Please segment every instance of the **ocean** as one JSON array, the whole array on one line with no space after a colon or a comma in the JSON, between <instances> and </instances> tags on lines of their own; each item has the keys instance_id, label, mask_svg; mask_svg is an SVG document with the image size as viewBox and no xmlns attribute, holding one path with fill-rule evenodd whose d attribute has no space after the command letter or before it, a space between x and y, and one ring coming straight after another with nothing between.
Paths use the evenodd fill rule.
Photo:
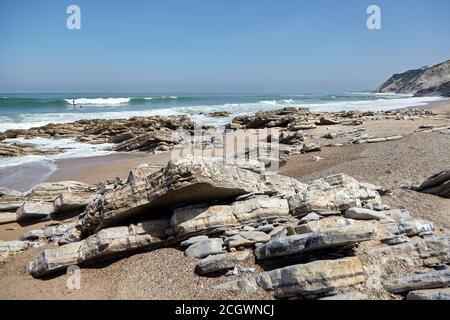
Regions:
<instances>
[{"instance_id":1,"label":"ocean","mask_svg":"<svg viewBox=\"0 0 450 320\"><path fill-rule=\"evenodd\" d=\"M181 114L189 115L194 121L211 125L222 126L231 121L234 116L287 107L307 107L314 111L371 110L387 110L415 106L424 106L431 102L443 99L439 97L413 97L409 95L371 93L367 92L345 92L340 93L260 94L198 94L176 93L157 94L147 93L131 94L127 93L103 94L0 94L0 132L10 129L24 129L54 123L62 123L85 119L110 119L129 118L135 116L165 116ZM8 185L18 175L26 175L31 179L32 173L38 170L48 176L56 169L55 160L67 158L96 156L111 153L105 150L109 145L89 145L65 139L57 140L39 138L26 141L38 144L42 148L61 147L67 149L64 153L48 156L26 156L0 160L0 186ZM231 112L228 118L210 118L201 113L224 111ZM19 139L10 139L5 142L23 141ZM36 181L44 179L41 173Z\"/></svg>"}]
</instances>

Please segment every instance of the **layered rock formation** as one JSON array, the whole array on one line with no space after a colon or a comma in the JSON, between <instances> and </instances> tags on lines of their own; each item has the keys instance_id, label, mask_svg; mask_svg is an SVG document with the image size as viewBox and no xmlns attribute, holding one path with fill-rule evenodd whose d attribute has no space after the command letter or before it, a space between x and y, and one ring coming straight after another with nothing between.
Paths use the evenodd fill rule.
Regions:
<instances>
[{"instance_id":1,"label":"layered rock formation","mask_svg":"<svg viewBox=\"0 0 450 320\"><path fill-rule=\"evenodd\" d=\"M445 297L445 291L436 293L420 292L426 289L436 289L448 285L446 281L435 282L435 269L442 269L449 261L449 239L447 235L434 235L434 224L413 218L406 209L393 209L383 204L377 187L343 175L322 178L307 185L293 179L273 174L267 175L250 165L232 165L220 163L216 159L192 158L171 162L164 168L156 172L143 167L132 171L126 181L100 188L79 218L28 232L21 237L22 242L2 243L2 258L31 246L41 245L42 241L58 242L59 246L50 247L29 264L28 272L35 277L47 277L63 272L72 265L86 266L110 259L115 259L139 252L172 246L185 250L185 255L198 260L194 272L201 276L227 275L234 278L216 285L216 290L267 290L277 298L302 299L339 299L345 297L368 298L362 292L374 284L379 292L399 294L406 297L439 298ZM386 279L391 269L404 264L412 271L418 268L429 273L431 277L423 276L425 285L409 285L416 280ZM37 186L28 198L35 199L61 201L61 185L57 186ZM265 272L257 272L253 261L265 268ZM80 192L81 185L75 184L74 193ZM67 208L75 208L67 202Z\"/></svg>"},{"instance_id":2,"label":"layered rock formation","mask_svg":"<svg viewBox=\"0 0 450 320\"><path fill-rule=\"evenodd\" d=\"M419 95L436 95L449 96L450 70L450 60L438 64L430 67L425 67L418 69L407 71L403 73L394 75L375 91L383 93L387 92L402 93L411 93Z\"/></svg>"}]
</instances>

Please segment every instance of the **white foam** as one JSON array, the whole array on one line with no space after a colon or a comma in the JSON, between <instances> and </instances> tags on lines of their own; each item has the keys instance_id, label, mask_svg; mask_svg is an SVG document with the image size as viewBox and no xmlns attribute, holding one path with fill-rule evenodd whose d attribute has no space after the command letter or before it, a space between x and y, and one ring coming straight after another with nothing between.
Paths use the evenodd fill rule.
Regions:
<instances>
[{"instance_id":1,"label":"white foam","mask_svg":"<svg viewBox=\"0 0 450 320\"><path fill-rule=\"evenodd\" d=\"M105 105L115 105L126 104L130 102L131 98L77 98L75 99L63 99L69 104L73 104L73 100L75 100L75 104L78 105L96 105L100 106Z\"/></svg>"}]
</instances>

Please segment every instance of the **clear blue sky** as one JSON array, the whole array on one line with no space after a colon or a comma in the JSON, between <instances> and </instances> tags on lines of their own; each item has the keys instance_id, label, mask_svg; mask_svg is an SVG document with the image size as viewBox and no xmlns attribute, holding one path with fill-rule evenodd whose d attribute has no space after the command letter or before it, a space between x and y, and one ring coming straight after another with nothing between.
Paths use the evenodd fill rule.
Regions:
<instances>
[{"instance_id":1,"label":"clear blue sky","mask_svg":"<svg viewBox=\"0 0 450 320\"><path fill-rule=\"evenodd\" d=\"M374 88L393 73L450 59L450 0L350 0L340 1L310 0L153 0L149 1L57 0L0 0L0 92L189 92L298 92L360 90ZM369 31L366 27L366 9L369 4L378 4L382 11L382 31ZM68 30L66 26L66 7L71 4L80 5L82 13L82 30Z\"/></svg>"}]
</instances>

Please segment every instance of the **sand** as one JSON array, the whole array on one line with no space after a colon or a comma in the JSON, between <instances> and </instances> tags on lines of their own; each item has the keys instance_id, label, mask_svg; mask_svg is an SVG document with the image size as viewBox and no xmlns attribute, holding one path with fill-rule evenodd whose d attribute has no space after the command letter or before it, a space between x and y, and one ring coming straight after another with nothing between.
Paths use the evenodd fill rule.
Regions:
<instances>
[{"instance_id":1,"label":"sand","mask_svg":"<svg viewBox=\"0 0 450 320\"><path fill-rule=\"evenodd\" d=\"M400 185L420 181L436 172L450 168L450 136L438 133L416 132L419 126L430 122L426 120L388 120L369 122L363 125L372 136L400 134L404 136L402 140L376 144L356 145L345 145L341 147L327 147L317 154L311 153L292 157L286 165L280 169L278 173L297 178L303 182L309 182L315 179L338 173L345 173L362 181L374 183L393 190L393 196L384 196L384 200L394 208L407 207L414 216L429 219L439 226L438 232L450 230L450 200L402 189ZM124 259L112 262L106 266L81 270L81 290L68 290L66 286L67 275L47 280L34 279L25 273L24 268L43 248L25 251L10 258L0 266L0 299L201 299L271 298L266 292L257 292L250 294L240 294L211 290L212 285L221 283L231 279L226 277L212 278L197 277L194 273L195 260L186 257L176 248L168 248L140 254ZM143 154L115 154L98 158L63 160L58 163L59 169L47 180L76 180L92 183L117 177L126 177L128 171L137 165L144 162L156 166L160 166L166 163L170 155L164 154L150 156ZM0 227L0 239L9 240L27 230L15 225L16 229L5 232L6 224ZM450 102L448 100L431 106L440 113L450 112ZM311 132L316 138L324 133L324 127ZM450 118L431 122L438 124L450 124ZM314 154L324 159L317 162L309 160ZM259 267L248 260L248 266ZM25 228L34 228L42 226L36 225ZM324 143L325 139L315 138Z\"/></svg>"}]
</instances>

